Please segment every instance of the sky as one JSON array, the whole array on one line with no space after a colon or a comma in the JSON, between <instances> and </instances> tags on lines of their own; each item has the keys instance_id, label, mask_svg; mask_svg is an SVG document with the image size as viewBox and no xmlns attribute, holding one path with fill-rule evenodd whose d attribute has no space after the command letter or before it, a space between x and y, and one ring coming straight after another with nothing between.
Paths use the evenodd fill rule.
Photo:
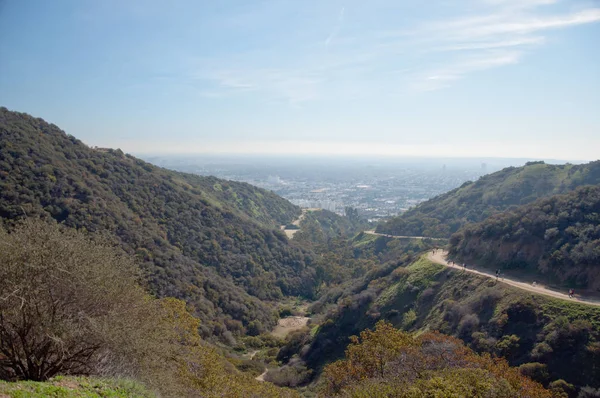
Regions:
<instances>
[{"instance_id":1,"label":"sky","mask_svg":"<svg viewBox=\"0 0 600 398\"><path fill-rule=\"evenodd\" d=\"M439 157L513 157L594 160L600 157L600 0L222 0L171 1L143 0L0 0L0 106L42 117L90 145L118 148L137 154L211 153L416 156Z\"/></svg>"}]
</instances>

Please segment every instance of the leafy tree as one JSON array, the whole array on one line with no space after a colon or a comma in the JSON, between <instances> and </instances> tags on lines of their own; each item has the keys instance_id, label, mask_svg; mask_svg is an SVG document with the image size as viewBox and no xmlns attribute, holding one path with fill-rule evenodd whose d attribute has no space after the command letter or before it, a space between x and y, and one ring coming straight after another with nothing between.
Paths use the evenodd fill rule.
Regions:
<instances>
[{"instance_id":1,"label":"leafy tree","mask_svg":"<svg viewBox=\"0 0 600 398\"><path fill-rule=\"evenodd\" d=\"M521 375L517 369L509 367L506 361L488 356L479 356L465 346L460 340L437 333L427 333L417 336L395 329L387 322L379 321L374 330L361 331L360 338L353 335L351 344L347 347L345 359L329 364L324 371L324 394L328 396L374 396L415 397L430 396L443 397L468 396L513 397L511 396L548 398L552 395L540 385Z\"/></svg>"}]
</instances>

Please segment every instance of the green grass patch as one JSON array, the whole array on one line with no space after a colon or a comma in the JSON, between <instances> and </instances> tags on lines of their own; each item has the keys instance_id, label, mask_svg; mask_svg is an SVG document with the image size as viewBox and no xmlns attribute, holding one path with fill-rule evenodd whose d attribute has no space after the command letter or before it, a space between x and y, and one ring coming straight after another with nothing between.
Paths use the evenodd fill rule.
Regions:
<instances>
[{"instance_id":1,"label":"green grass patch","mask_svg":"<svg viewBox=\"0 0 600 398\"><path fill-rule=\"evenodd\" d=\"M435 281L439 273L443 271L445 267L440 264L434 263L427 259L426 256L422 256L421 258L407 267L409 273L406 282L422 288L427 288Z\"/></svg>"},{"instance_id":2,"label":"green grass patch","mask_svg":"<svg viewBox=\"0 0 600 398\"><path fill-rule=\"evenodd\" d=\"M72 397L85 398L105 397L110 398L132 397L137 398L155 398L158 396L149 391L142 385L134 381L127 379L102 379L78 377L63 377L59 376L45 382L22 381L20 382L4 382L0 381L0 395L6 395L12 398L68 398Z\"/></svg>"}]
</instances>

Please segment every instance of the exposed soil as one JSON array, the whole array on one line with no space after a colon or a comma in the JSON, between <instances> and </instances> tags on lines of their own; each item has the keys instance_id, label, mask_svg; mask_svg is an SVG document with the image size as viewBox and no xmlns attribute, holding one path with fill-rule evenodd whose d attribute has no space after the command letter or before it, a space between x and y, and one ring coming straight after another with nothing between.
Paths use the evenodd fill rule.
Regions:
<instances>
[{"instance_id":1,"label":"exposed soil","mask_svg":"<svg viewBox=\"0 0 600 398\"><path fill-rule=\"evenodd\" d=\"M291 332L301 329L306 326L310 318L302 316L292 316L290 317L282 318L278 320L278 325L273 329L272 334L277 337L284 338Z\"/></svg>"}]
</instances>

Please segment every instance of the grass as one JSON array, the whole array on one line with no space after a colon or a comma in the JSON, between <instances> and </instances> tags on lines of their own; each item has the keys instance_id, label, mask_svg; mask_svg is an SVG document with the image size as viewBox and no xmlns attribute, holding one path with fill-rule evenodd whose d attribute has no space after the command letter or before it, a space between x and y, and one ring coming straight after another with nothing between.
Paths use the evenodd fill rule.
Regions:
<instances>
[{"instance_id":1,"label":"grass","mask_svg":"<svg viewBox=\"0 0 600 398\"><path fill-rule=\"evenodd\" d=\"M352 243L353 248L354 247L360 247L365 246L371 243L377 239L381 237L378 236L360 232L357 236Z\"/></svg>"},{"instance_id":2,"label":"grass","mask_svg":"<svg viewBox=\"0 0 600 398\"><path fill-rule=\"evenodd\" d=\"M44 382L23 381L19 382L6 382L0 381L0 397L23 398L69 398L73 397L82 398L94 398L98 397L107 398L119 398L123 397L146 398L155 398L158 396L149 391L142 385L134 381L127 379L107 379L76 377L65 377L59 376Z\"/></svg>"},{"instance_id":3,"label":"grass","mask_svg":"<svg viewBox=\"0 0 600 398\"><path fill-rule=\"evenodd\" d=\"M436 279L439 273L446 269L443 265L432 262L426 258L426 254L415 262L407 267L410 272L407 279L407 282L413 285L423 288L429 287Z\"/></svg>"}]
</instances>

